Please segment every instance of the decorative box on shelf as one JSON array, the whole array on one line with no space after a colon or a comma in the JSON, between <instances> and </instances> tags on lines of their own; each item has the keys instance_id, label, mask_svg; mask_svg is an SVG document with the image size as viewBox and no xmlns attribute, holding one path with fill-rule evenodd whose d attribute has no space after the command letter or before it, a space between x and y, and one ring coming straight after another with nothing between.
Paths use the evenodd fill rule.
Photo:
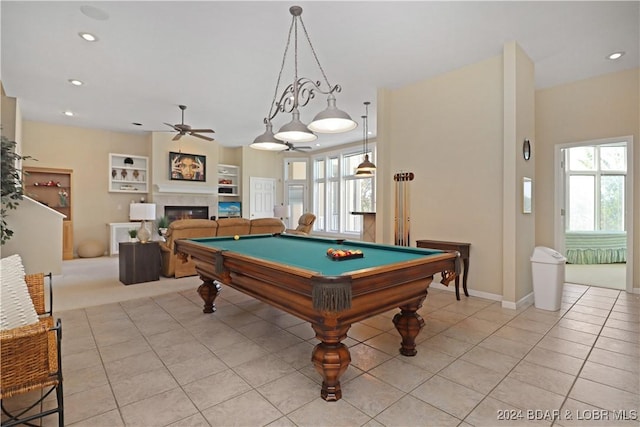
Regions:
<instances>
[{"instance_id":1,"label":"decorative box on shelf","mask_svg":"<svg viewBox=\"0 0 640 427\"><path fill-rule=\"evenodd\" d=\"M148 157L123 154L109 153L109 192L148 193L148 172L149 162Z\"/></svg>"}]
</instances>

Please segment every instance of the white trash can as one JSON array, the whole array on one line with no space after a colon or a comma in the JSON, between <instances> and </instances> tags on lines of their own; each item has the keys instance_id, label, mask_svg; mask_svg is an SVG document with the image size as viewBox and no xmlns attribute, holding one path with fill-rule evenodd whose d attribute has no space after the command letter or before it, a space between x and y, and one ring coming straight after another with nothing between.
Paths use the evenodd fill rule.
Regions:
<instances>
[{"instance_id":1,"label":"white trash can","mask_svg":"<svg viewBox=\"0 0 640 427\"><path fill-rule=\"evenodd\" d=\"M535 247L534 251L531 257L534 299L534 304L536 308L552 311L556 311L561 308L561 304L565 274L565 270L566 258L558 252L550 248L544 247Z\"/></svg>"}]
</instances>

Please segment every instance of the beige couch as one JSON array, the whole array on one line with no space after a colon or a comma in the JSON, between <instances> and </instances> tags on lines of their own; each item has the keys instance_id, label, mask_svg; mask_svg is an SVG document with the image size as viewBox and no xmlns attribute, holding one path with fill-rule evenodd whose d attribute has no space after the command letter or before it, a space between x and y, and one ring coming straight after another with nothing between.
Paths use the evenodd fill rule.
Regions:
<instances>
[{"instance_id":1,"label":"beige couch","mask_svg":"<svg viewBox=\"0 0 640 427\"><path fill-rule=\"evenodd\" d=\"M282 233L285 229L283 222L277 218L265 218L250 220L242 218L225 218L217 220L193 219L176 220L169 225L165 242L160 243L162 262L162 276L177 278L196 275L195 264L190 260L183 262L174 252L175 241L179 239L256 234Z\"/></svg>"}]
</instances>

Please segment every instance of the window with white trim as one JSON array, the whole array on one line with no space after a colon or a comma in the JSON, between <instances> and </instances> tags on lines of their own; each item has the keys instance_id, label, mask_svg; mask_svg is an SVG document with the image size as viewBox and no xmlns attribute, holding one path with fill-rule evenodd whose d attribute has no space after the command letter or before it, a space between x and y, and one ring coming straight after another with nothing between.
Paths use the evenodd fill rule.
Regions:
<instances>
[{"instance_id":1,"label":"window with white trim","mask_svg":"<svg viewBox=\"0 0 640 427\"><path fill-rule=\"evenodd\" d=\"M359 236L362 228L362 215L353 215L352 212L375 211L375 174L367 175L355 175L355 168L365 159L362 151L354 147L326 153L312 157L313 165L312 171L313 187L313 210L317 218L314 227L314 231L320 233L350 235ZM371 161L375 163L375 145L370 144L368 153Z\"/></svg>"},{"instance_id":2,"label":"window with white trim","mask_svg":"<svg viewBox=\"0 0 640 427\"><path fill-rule=\"evenodd\" d=\"M625 227L625 191L627 152L625 143L608 144L570 148L566 151L568 207L567 231L623 231Z\"/></svg>"}]
</instances>

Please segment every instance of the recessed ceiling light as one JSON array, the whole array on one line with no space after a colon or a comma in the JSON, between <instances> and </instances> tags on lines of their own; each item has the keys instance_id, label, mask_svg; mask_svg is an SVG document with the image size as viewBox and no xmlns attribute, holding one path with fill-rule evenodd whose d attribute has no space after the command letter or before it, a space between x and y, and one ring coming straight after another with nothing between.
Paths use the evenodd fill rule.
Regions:
<instances>
[{"instance_id":1,"label":"recessed ceiling light","mask_svg":"<svg viewBox=\"0 0 640 427\"><path fill-rule=\"evenodd\" d=\"M616 60L622 57L625 53L624 51L618 51L620 52L615 52L608 55L607 58L608 59L612 60Z\"/></svg>"},{"instance_id":2,"label":"recessed ceiling light","mask_svg":"<svg viewBox=\"0 0 640 427\"><path fill-rule=\"evenodd\" d=\"M84 83L82 81L75 79L69 79L68 82L73 85L76 86L82 86Z\"/></svg>"},{"instance_id":3,"label":"recessed ceiling light","mask_svg":"<svg viewBox=\"0 0 640 427\"><path fill-rule=\"evenodd\" d=\"M85 32L81 32L79 33L78 33L80 37L84 39L85 41L94 42L98 41L98 37L90 33Z\"/></svg>"},{"instance_id":4,"label":"recessed ceiling light","mask_svg":"<svg viewBox=\"0 0 640 427\"><path fill-rule=\"evenodd\" d=\"M67 111L69 110L65 111L62 113L66 116L67 116L71 117L75 115L74 114L72 111Z\"/></svg>"}]
</instances>

